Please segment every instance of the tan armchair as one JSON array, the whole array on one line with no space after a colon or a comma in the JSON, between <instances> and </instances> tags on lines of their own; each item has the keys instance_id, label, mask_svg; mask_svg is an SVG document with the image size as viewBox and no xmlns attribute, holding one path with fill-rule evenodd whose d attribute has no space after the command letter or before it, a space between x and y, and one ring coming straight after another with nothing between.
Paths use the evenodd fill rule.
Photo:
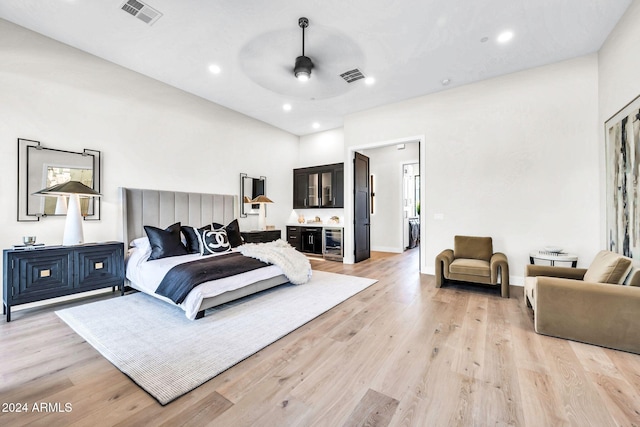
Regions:
<instances>
[{"instance_id":1,"label":"tan armchair","mask_svg":"<svg viewBox=\"0 0 640 427\"><path fill-rule=\"evenodd\" d=\"M640 354L640 329L637 324L638 314L640 310L640 270L632 270L632 263L630 259L609 251L600 251L588 269L537 265L526 265L525 271L524 301L534 312L534 329L538 333Z\"/></svg>"},{"instance_id":2,"label":"tan armchair","mask_svg":"<svg viewBox=\"0 0 640 427\"><path fill-rule=\"evenodd\" d=\"M448 249L441 252L436 258L436 287L440 288L448 280L460 281L496 285L500 284L502 297L509 298L509 274L508 261L506 255L502 253L493 253L492 237L454 236L454 250Z\"/></svg>"}]
</instances>

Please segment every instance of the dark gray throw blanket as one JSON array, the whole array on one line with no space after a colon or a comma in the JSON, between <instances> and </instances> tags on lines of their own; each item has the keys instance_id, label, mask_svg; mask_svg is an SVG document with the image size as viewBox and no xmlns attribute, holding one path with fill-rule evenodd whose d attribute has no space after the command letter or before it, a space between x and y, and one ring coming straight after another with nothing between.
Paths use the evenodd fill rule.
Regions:
<instances>
[{"instance_id":1,"label":"dark gray throw blanket","mask_svg":"<svg viewBox=\"0 0 640 427\"><path fill-rule=\"evenodd\" d=\"M268 264L253 258L246 257L241 254L233 251L232 253L210 257L200 259L175 266L168 271L157 288L156 293L166 297L178 304L183 302L189 292L196 286L205 282L223 278L250 271L267 266Z\"/></svg>"}]
</instances>

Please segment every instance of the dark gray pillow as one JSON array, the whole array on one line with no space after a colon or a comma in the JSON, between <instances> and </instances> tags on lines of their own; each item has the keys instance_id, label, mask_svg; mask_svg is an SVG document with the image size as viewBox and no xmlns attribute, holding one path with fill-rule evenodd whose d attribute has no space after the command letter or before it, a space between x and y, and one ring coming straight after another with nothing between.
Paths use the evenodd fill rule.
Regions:
<instances>
[{"instance_id":1,"label":"dark gray pillow","mask_svg":"<svg viewBox=\"0 0 640 427\"><path fill-rule=\"evenodd\" d=\"M201 240L202 232L206 230L211 230L211 224L198 228L187 226L182 226L181 231L185 238L186 244L186 248L189 253L202 253L201 244L202 244Z\"/></svg>"},{"instance_id":2,"label":"dark gray pillow","mask_svg":"<svg viewBox=\"0 0 640 427\"><path fill-rule=\"evenodd\" d=\"M180 228L181 224L178 222L168 227L164 230L151 226L144 226L145 231L149 239L152 251L148 260L154 260L174 256L184 255L188 254L187 250L181 241Z\"/></svg>"},{"instance_id":3,"label":"dark gray pillow","mask_svg":"<svg viewBox=\"0 0 640 427\"><path fill-rule=\"evenodd\" d=\"M239 225L237 219L235 219L226 226L213 222L213 229L224 229L226 230L229 242L232 248L242 245L244 242L241 235Z\"/></svg>"}]
</instances>

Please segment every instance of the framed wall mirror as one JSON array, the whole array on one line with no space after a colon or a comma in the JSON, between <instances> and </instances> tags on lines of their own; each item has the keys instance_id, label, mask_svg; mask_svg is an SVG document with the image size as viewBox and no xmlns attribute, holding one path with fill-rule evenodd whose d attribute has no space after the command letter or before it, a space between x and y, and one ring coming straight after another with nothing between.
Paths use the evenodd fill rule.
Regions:
<instances>
[{"instance_id":1,"label":"framed wall mirror","mask_svg":"<svg viewBox=\"0 0 640 427\"><path fill-rule=\"evenodd\" d=\"M240 217L247 217L247 215L259 215L259 204L244 203L246 197L251 200L261 195L266 195L266 177L262 176L258 178L254 177L250 177L246 174L242 173L240 175Z\"/></svg>"},{"instance_id":2,"label":"framed wall mirror","mask_svg":"<svg viewBox=\"0 0 640 427\"><path fill-rule=\"evenodd\" d=\"M43 147L40 142L26 139L18 139L18 206L17 221L39 221L42 217L66 214L66 209L61 208L61 203L66 208L66 201L63 197L39 196L34 193L46 188L69 181L78 181L99 192L101 191L101 155L100 151L85 149L81 152L73 152ZM101 211L100 206L100 198L81 198L81 213L84 220L99 220Z\"/></svg>"}]
</instances>

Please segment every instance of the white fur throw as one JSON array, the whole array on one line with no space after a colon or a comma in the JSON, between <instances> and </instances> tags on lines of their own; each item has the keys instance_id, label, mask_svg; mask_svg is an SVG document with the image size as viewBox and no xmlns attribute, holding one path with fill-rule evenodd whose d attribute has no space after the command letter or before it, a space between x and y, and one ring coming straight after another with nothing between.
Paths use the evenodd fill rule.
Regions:
<instances>
[{"instance_id":1,"label":"white fur throw","mask_svg":"<svg viewBox=\"0 0 640 427\"><path fill-rule=\"evenodd\" d=\"M245 256L254 258L280 267L291 283L297 285L307 283L311 277L312 272L309 260L302 254L296 250L284 240L279 239L275 241L264 243L248 243L238 247L239 251Z\"/></svg>"}]
</instances>

